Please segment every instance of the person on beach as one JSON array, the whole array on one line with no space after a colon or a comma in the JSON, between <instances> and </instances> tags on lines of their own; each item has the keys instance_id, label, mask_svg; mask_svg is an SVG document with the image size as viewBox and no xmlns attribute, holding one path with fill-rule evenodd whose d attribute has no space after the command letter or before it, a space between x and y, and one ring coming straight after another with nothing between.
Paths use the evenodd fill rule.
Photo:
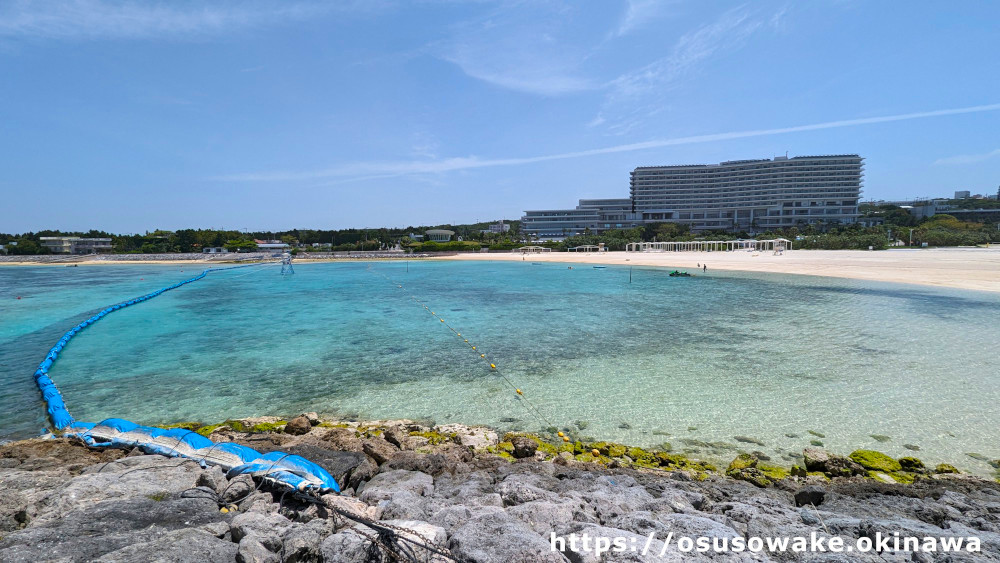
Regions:
<instances>
[{"instance_id":1,"label":"person on beach","mask_svg":"<svg viewBox=\"0 0 1000 563\"><path fill-rule=\"evenodd\" d=\"M707 272L707 264L703 265L703 273L706 272Z\"/></svg>"}]
</instances>

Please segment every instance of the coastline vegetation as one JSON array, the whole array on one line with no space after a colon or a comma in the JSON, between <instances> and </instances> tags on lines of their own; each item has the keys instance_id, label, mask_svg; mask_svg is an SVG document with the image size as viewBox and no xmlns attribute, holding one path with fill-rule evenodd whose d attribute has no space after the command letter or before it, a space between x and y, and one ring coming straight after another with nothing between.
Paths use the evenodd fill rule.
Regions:
<instances>
[{"instance_id":1,"label":"coastline vegetation","mask_svg":"<svg viewBox=\"0 0 1000 563\"><path fill-rule=\"evenodd\" d=\"M413 252L469 252L487 248L493 251L511 250L529 244L544 246L560 252L576 246L602 244L610 251L624 250L629 242L652 241L730 240L744 238L785 238L793 240L795 249L884 249L895 246L972 246L1000 241L1000 230L995 222L963 221L945 213L918 218L907 209L891 205L862 205L859 209L862 215L858 223L846 226L803 223L783 229L753 232L731 230L694 234L687 225L675 223L657 223L629 229L612 229L599 234L587 232L558 242L530 240L522 234L520 221L504 221L511 228L505 232L489 232L490 223L409 227L402 229L383 228L326 230L300 229L249 232L207 229L156 230L142 234L116 234L95 230L84 232L67 232L48 230L18 234L0 233L0 244L8 245L7 253L29 255L50 253L38 240L46 236L111 237L114 254L198 253L204 248L222 247L234 252L247 252L257 250L256 240L278 240L293 246L293 252L372 251L399 245ZM423 241L411 238L433 228L453 230L455 239L447 242ZM1000 209L1000 202L989 200L956 200L948 203L959 209L976 206L985 210Z\"/></svg>"}]
</instances>

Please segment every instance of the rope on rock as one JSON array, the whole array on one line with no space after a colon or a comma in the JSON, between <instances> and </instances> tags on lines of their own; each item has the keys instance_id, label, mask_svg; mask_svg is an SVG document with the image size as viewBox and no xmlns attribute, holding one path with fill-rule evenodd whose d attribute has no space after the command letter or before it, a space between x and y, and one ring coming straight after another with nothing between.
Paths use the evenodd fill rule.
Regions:
<instances>
[{"instance_id":1,"label":"rope on rock","mask_svg":"<svg viewBox=\"0 0 1000 563\"><path fill-rule=\"evenodd\" d=\"M367 555L367 562L404 561L410 563L416 563L430 559L431 554L456 562L462 563L462 559L458 558L449 551L447 547L439 545L412 530L373 520L337 506L332 505L312 496L294 492L292 496L303 502L320 505L346 519L374 530L375 535L373 536L356 527L351 529L371 542ZM426 554L423 558L418 556L414 548L425 550ZM414 536L420 540L415 539L406 535Z\"/></svg>"}]
</instances>

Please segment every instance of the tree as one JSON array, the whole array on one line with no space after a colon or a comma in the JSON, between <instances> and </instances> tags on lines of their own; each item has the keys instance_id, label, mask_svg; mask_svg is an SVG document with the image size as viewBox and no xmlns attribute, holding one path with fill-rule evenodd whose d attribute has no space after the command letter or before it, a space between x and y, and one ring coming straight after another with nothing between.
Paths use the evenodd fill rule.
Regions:
<instances>
[{"instance_id":1,"label":"tree","mask_svg":"<svg viewBox=\"0 0 1000 563\"><path fill-rule=\"evenodd\" d=\"M231 252L252 252L258 249L257 243L252 240L242 239L234 239L226 242L224 247Z\"/></svg>"},{"instance_id":2,"label":"tree","mask_svg":"<svg viewBox=\"0 0 1000 563\"><path fill-rule=\"evenodd\" d=\"M11 243L7 248L8 254L15 255L29 255L50 254L51 251L37 242L26 238L19 238ZM14 242L16 242L16 246L12 244Z\"/></svg>"}]
</instances>

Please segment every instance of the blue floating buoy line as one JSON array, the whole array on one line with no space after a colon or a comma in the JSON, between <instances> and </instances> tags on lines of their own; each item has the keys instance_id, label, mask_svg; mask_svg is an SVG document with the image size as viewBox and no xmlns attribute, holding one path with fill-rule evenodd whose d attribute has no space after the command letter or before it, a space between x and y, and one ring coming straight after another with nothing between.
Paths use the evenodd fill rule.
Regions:
<instances>
[{"instance_id":1,"label":"blue floating buoy line","mask_svg":"<svg viewBox=\"0 0 1000 563\"><path fill-rule=\"evenodd\" d=\"M131 448L136 446L147 453L190 458L202 464L218 465L227 471L228 478L242 473L255 476L275 485L311 493L341 492L335 479L323 468L299 456L278 452L263 454L251 448L232 443L216 443L190 430L176 428L170 429L143 426L127 420L113 418L97 423L76 421L69 412L59 391L49 375L49 371L67 344L84 329L114 312L146 301L164 293L205 278L209 273L261 265L256 263L227 267L206 269L197 276L105 308L66 332L49 351L34 373L35 381L47 406L48 415L56 430L66 436L76 438L93 447Z\"/></svg>"}]
</instances>

